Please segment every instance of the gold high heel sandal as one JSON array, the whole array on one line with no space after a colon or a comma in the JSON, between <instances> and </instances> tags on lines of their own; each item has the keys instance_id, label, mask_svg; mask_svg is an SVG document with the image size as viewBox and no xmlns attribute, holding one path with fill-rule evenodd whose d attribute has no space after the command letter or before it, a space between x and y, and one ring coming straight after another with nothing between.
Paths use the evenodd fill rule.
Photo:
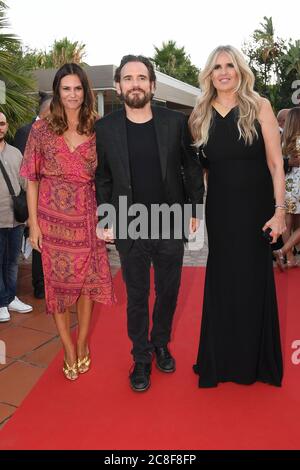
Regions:
<instances>
[{"instance_id":1,"label":"gold high heel sandal","mask_svg":"<svg viewBox=\"0 0 300 470\"><path fill-rule=\"evenodd\" d=\"M77 364L78 372L82 374L87 372L90 368L91 363L91 359L89 351L88 351L86 355L81 359L78 358L77 360Z\"/></svg>"},{"instance_id":2,"label":"gold high heel sandal","mask_svg":"<svg viewBox=\"0 0 300 470\"><path fill-rule=\"evenodd\" d=\"M69 365L65 359L64 358L63 368L63 372L65 376L67 379L72 381L77 379L79 377L78 370L77 362L76 362L71 366Z\"/></svg>"}]
</instances>

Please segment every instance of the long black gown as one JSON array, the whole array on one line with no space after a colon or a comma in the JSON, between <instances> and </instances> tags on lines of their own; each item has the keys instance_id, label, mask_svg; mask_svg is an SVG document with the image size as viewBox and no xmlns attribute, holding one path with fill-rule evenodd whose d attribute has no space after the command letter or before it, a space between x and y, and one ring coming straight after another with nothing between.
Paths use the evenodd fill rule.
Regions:
<instances>
[{"instance_id":1,"label":"long black gown","mask_svg":"<svg viewBox=\"0 0 300 470\"><path fill-rule=\"evenodd\" d=\"M197 363L193 369L199 376L199 387L214 387L220 382L232 381L241 384L249 384L258 381L280 386L282 378L282 360L277 305L270 245L262 235L262 226L274 215L274 194L271 176L267 164L264 143L259 123L256 125L258 136L251 145L245 145L244 139L240 139L237 125L238 109L236 106L224 118L214 109L214 119L208 143L203 149L209 167L208 190L206 205L206 221L208 234L209 252L206 274L200 342Z\"/></svg>"}]
</instances>

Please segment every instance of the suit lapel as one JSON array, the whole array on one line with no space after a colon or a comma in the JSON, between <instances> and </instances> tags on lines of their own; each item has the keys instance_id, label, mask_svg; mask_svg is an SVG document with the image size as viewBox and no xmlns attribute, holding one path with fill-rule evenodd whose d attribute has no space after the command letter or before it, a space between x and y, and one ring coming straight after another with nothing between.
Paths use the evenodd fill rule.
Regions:
<instances>
[{"instance_id":1,"label":"suit lapel","mask_svg":"<svg viewBox=\"0 0 300 470\"><path fill-rule=\"evenodd\" d=\"M126 117L125 110L122 110L117 117L115 124L114 135L118 135L118 138L113 140L118 144L119 148L118 152L124 168L127 177L129 182L131 181L130 167L129 163L128 142L127 138Z\"/></svg>"},{"instance_id":2,"label":"suit lapel","mask_svg":"<svg viewBox=\"0 0 300 470\"><path fill-rule=\"evenodd\" d=\"M153 118L155 131L157 139L162 175L162 179L165 180L166 174L168 151L168 139L169 127L168 120L161 115L158 108L152 107ZM123 111L118 114L115 124L114 134L118 135L119 138L114 141L118 143L119 149L119 154L127 177L129 182L131 181L128 147L126 123L126 114L124 108Z\"/></svg>"},{"instance_id":3,"label":"suit lapel","mask_svg":"<svg viewBox=\"0 0 300 470\"><path fill-rule=\"evenodd\" d=\"M152 107L153 118L154 120L154 125L157 138L158 147L161 166L162 175L162 179L164 182L166 175L167 162L168 152L168 137L169 127L168 120L163 117L160 113L159 107Z\"/></svg>"}]
</instances>

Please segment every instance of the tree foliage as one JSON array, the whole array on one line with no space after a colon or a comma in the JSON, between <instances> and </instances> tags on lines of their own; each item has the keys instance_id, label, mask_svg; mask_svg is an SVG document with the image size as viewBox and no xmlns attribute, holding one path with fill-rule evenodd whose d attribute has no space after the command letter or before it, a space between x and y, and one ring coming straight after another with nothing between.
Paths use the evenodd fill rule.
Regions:
<instances>
[{"instance_id":1,"label":"tree foliage","mask_svg":"<svg viewBox=\"0 0 300 470\"><path fill-rule=\"evenodd\" d=\"M64 63L71 62L81 65L85 65L83 60L86 55L85 44L81 43L77 41L73 42L66 37L59 40L55 40L49 51L34 49L24 48L21 50L23 59L32 70L38 69L60 68Z\"/></svg>"},{"instance_id":2,"label":"tree foliage","mask_svg":"<svg viewBox=\"0 0 300 470\"><path fill-rule=\"evenodd\" d=\"M293 106L292 98L293 90L293 84L295 80L300 79L300 41L287 41L276 36L273 24L272 17L263 17L264 22L260 23L260 27L255 30L249 41L244 44L243 51L249 60L249 64L256 78L256 86L259 93L269 98L273 106L276 110Z\"/></svg>"},{"instance_id":3,"label":"tree foliage","mask_svg":"<svg viewBox=\"0 0 300 470\"><path fill-rule=\"evenodd\" d=\"M191 63L191 60L184 47L178 47L175 41L171 40L163 43L161 48L154 46L155 54L152 60L157 70L170 76L192 85L198 87L198 77L199 71L196 66Z\"/></svg>"},{"instance_id":4,"label":"tree foliage","mask_svg":"<svg viewBox=\"0 0 300 470\"><path fill-rule=\"evenodd\" d=\"M15 54L15 51L20 48L20 41L15 35L5 32L9 26L6 14L7 12L7 6L4 2L0 0L0 79L5 88L5 101L0 104L0 111L5 114L9 125L8 140L12 139L16 129L30 120L35 113L36 101L32 96L32 92L36 91L35 83L31 75L30 71L22 61L18 60L18 55Z\"/></svg>"}]
</instances>

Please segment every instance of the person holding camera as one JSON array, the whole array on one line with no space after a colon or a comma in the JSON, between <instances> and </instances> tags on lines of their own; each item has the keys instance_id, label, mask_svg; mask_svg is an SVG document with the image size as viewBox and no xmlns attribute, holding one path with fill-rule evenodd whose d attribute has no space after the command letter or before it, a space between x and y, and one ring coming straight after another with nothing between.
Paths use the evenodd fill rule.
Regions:
<instances>
[{"instance_id":1,"label":"person holding camera","mask_svg":"<svg viewBox=\"0 0 300 470\"><path fill-rule=\"evenodd\" d=\"M270 242L274 243L285 230L285 183L278 125L269 101L254 91L254 76L241 53L231 46L220 46L213 51L200 75L201 94L190 118L190 125L195 144L200 149L209 169L206 214L209 248L206 276L199 353L194 370L199 376L199 387L216 387L218 383L231 381L241 384L251 384L258 381L280 386L282 378L282 361L277 307Z\"/></svg>"},{"instance_id":2,"label":"person holding camera","mask_svg":"<svg viewBox=\"0 0 300 470\"><path fill-rule=\"evenodd\" d=\"M13 200L6 182L8 177L15 194L20 193L21 188L25 189L25 182L19 175L19 170L22 159L22 155L19 150L7 143L5 139L8 129L8 123L5 115L0 112L0 322L6 322L10 320L10 310L20 313L27 313L32 311L32 307L20 301L16 295L18 268L18 260L21 250L24 227L24 223L16 221L13 206Z\"/></svg>"}]
</instances>

